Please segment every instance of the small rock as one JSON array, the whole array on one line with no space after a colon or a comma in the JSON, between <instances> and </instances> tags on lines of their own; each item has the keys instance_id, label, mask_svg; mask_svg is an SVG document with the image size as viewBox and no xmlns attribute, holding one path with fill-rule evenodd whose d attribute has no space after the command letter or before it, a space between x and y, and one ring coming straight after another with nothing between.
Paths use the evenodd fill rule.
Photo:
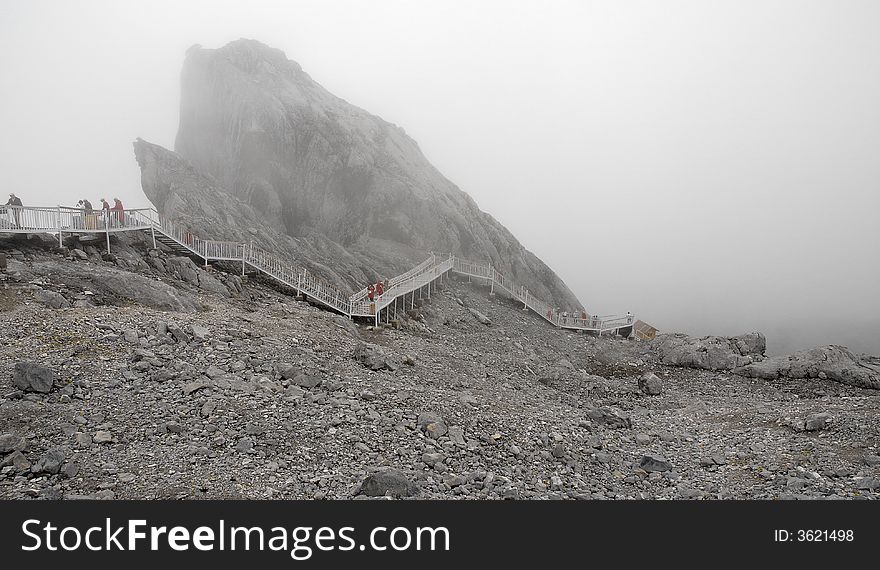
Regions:
<instances>
[{"instance_id":1,"label":"small rock","mask_svg":"<svg viewBox=\"0 0 880 570\"><path fill-rule=\"evenodd\" d=\"M303 388L311 390L315 388L321 384L321 378L313 375L308 375L303 373L299 373L293 380L294 384Z\"/></svg>"},{"instance_id":2,"label":"small rock","mask_svg":"<svg viewBox=\"0 0 880 570\"><path fill-rule=\"evenodd\" d=\"M586 412L588 417L596 424L605 425L611 428L632 428L632 422L630 418L624 415L619 411L604 405L603 407L591 409Z\"/></svg>"},{"instance_id":3,"label":"small rock","mask_svg":"<svg viewBox=\"0 0 880 570\"><path fill-rule=\"evenodd\" d=\"M68 478L72 478L76 476L79 472L79 467L76 463L70 462L66 462L63 466L61 470L62 475Z\"/></svg>"},{"instance_id":4,"label":"small rock","mask_svg":"<svg viewBox=\"0 0 880 570\"><path fill-rule=\"evenodd\" d=\"M501 495L503 499L513 500L514 499L518 499L520 494L519 489L515 487L507 487L502 491Z\"/></svg>"},{"instance_id":5,"label":"small rock","mask_svg":"<svg viewBox=\"0 0 880 570\"><path fill-rule=\"evenodd\" d=\"M210 332L206 327L199 325L194 324L190 326L193 337L196 341L202 342L208 339Z\"/></svg>"},{"instance_id":6,"label":"small rock","mask_svg":"<svg viewBox=\"0 0 880 570\"><path fill-rule=\"evenodd\" d=\"M93 441L92 436L86 433L80 432L75 432L74 436L76 444L80 446L86 447L91 445Z\"/></svg>"},{"instance_id":7,"label":"small rock","mask_svg":"<svg viewBox=\"0 0 880 570\"><path fill-rule=\"evenodd\" d=\"M444 478L443 482L447 485L452 488L460 486L466 484L466 480L463 476L457 475L459 476L449 476Z\"/></svg>"},{"instance_id":8,"label":"small rock","mask_svg":"<svg viewBox=\"0 0 880 570\"><path fill-rule=\"evenodd\" d=\"M427 436L433 439L437 439L448 432L447 426L439 414L432 412L426 412L418 415L417 425Z\"/></svg>"},{"instance_id":9,"label":"small rock","mask_svg":"<svg viewBox=\"0 0 880 570\"><path fill-rule=\"evenodd\" d=\"M410 480L404 473L399 470L392 468L387 468L372 474L365 478L356 494L360 495L376 497L389 495L393 497L411 497L419 495L421 491L418 485Z\"/></svg>"},{"instance_id":10,"label":"small rock","mask_svg":"<svg viewBox=\"0 0 880 570\"><path fill-rule=\"evenodd\" d=\"M60 448L52 448L40 457L36 464L31 467L31 472L36 474L43 473L56 474L60 472L63 463L65 459L65 454Z\"/></svg>"},{"instance_id":11,"label":"small rock","mask_svg":"<svg viewBox=\"0 0 880 570\"><path fill-rule=\"evenodd\" d=\"M475 309L469 308L469 312L475 317L477 321L487 326L491 325L491 321L486 315Z\"/></svg>"},{"instance_id":12,"label":"small rock","mask_svg":"<svg viewBox=\"0 0 880 570\"><path fill-rule=\"evenodd\" d=\"M21 451L25 449L27 444L26 440L23 437L17 436L11 433L5 433L0 436L0 454L5 454L14 451Z\"/></svg>"},{"instance_id":13,"label":"small rock","mask_svg":"<svg viewBox=\"0 0 880 570\"><path fill-rule=\"evenodd\" d=\"M805 419L804 428L807 431L816 431L823 430L831 424L833 420L832 415L826 412L812 414Z\"/></svg>"},{"instance_id":14,"label":"small rock","mask_svg":"<svg viewBox=\"0 0 880 570\"><path fill-rule=\"evenodd\" d=\"M867 490L874 491L880 489L880 479L873 477L863 477L855 480L855 488L858 490Z\"/></svg>"},{"instance_id":15,"label":"small rock","mask_svg":"<svg viewBox=\"0 0 880 570\"><path fill-rule=\"evenodd\" d=\"M92 439L93 439L94 443L101 444L111 443L113 439L111 432L101 430L103 431L97 431Z\"/></svg>"},{"instance_id":16,"label":"small rock","mask_svg":"<svg viewBox=\"0 0 880 570\"><path fill-rule=\"evenodd\" d=\"M183 391L185 395L189 395L195 392L205 388L210 387L209 383L202 379L187 383L183 386Z\"/></svg>"},{"instance_id":17,"label":"small rock","mask_svg":"<svg viewBox=\"0 0 880 570\"><path fill-rule=\"evenodd\" d=\"M424 463L430 466L433 466L437 464L442 462L445 458L443 454L437 453L424 453L421 458Z\"/></svg>"},{"instance_id":18,"label":"small rock","mask_svg":"<svg viewBox=\"0 0 880 570\"><path fill-rule=\"evenodd\" d=\"M654 440L650 435L640 433L635 436L635 440L638 445L648 445Z\"/></svg>"},{"instance_id":19,"label":"small rock","mask_svg":"<svg viewBox=\"0 0 880 570\"><path fill-rule=\"evenodd\" d=\"M16 450L5 457L0 464L0 468L11 467L17 472L22 473L29 471L31 468L31 463L21 451Z\"/></svg>"},{"instance_id":20,"label":"small rock","mask_svg":"<svg viewBox=\"0 0 880 570\"><path fill-rule=\"evenodd\" d=\"M382 349L375 345L365 343L361 343L356 348L354 354L354 358L364 366L376 371L384 369L394 371L398 369L400 365L398 360L386 354Z\"/></svg>"},{"instance_id":21,"label":"small rock","mask_svg":"<svg viewBox=\"0 0 880 570\"><path fill-rule=\"evenodd\" d=\"M15 364L13 376L13 383L15 387L26 392L31 392L48 393L53 387L55 380L55 374L51 369L44 365L32 362L23 361Z\"/></svg>"},{"instance_id":22,"label":"small rock","mask_svg":"<svg viewBox=\"0 0 880 570\"><path fill-rule=\"evenodd\" d=\"M652 454L644 454L639 464L639 468L649 472L659 472L668 471L672 469L671 465L663 456Z\"/></svg>"},{"instance_id":23,"label":"small rock","mask_svg":"<svg viewBox=\"0 0 880 570\"><path fill-rule=\"evenodd\" d=\"M661 395L663 386L661 380L657 375L652 372L646 372L638 379L638 387L645 395Z\"/></svg>"},{"instance_id":24,"label":"small rock","mask_svg":"<svg viewBox=\"0 0 880 570\"><path fill-rule=\"evenodd\" d=\"M565 448L562 443L558 443L553 446L552 451L552 456L559 459L565 457Z\"/></svg>"},{"instance_id":25,"label":"small rock","mask_svg":"<svg viewBox=\"0 0 880 570\"><path fill-rule=\"evenodd\" d=\"M462 427L458 426L452 426L448 428L448 436L456 445L465 446L466 442L464 438L464 431Z\"/></svg>"}]
</instances>

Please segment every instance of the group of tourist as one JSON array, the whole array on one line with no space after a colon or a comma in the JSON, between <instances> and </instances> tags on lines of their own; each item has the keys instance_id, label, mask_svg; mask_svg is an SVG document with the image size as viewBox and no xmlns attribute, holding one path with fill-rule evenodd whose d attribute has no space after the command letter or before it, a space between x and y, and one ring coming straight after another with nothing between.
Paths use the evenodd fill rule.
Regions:
<instances>
[{"instance_id":1,"label":"group of tourist","mask_svg":"<svg viewBox=\"0 0 880 570\"><path fill-rule=\"evenodd\" d=\"M100 199L101 205L100 209L112 227L125 226L125 218L124 207L119 197L113 197L114 205L112 206L103 198ZM93 207L91 203L88 199L82 199L77 203L76 207L83 210L83 217L84 229L98 229L98 223L99 215Z\"/></svg>"},{"instance_id":2,"label":"group of tourist","mask_svg":"<svg viewBox=\"0 0 880 570\"><path fill-rule=\"evenodd\" d=\"M372 283L368 285L367 292L367 296L370 302L373 302L376 297L381 297L388 288L389 281L386 277L385 281L381 280L374 284Z\"/></svg>"},{"instance_id":3,"label":"group of tourist","mask_svg":"<svg viewBox=\"0 0 880 570\"><path fill-rule=\"evenodd\" d=\"M105 216L112 228L126 225L125 210L124 205L118 197L113 197L114 202L113 206L104 198L100 198L101 206L97 211L88 199L81 199L75 207L83 212L82 220L73 225L81 225L81 229L99 229L100 211ZM23 203L14 193L10 193L8 202L0 208L0 226L8 224L14 228L22 228L21 218Z\"/></svg>"}]
</instances>

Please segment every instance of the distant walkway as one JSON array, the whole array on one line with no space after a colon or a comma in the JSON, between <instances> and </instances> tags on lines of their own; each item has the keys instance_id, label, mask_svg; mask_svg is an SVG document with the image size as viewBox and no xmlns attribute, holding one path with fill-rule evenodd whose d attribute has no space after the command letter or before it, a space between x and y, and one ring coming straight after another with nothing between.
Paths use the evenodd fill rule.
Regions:
<instances>
[{"instance_id":1,"label":"distant walkway","mask_svg":"<svg viewBox=\"0 0 880 570\"><path fill-rule=\"evenodd\" d=\"M242 275L250 267L322 305L345 316L373 318L376 324L390 318L391 310L396 315L398 305L414 307L416 295L429 298L449 272L485 281L493 294L497 288L556 327L598 333L618 331L628 333L634 324L634 316L574 316L561 312L535 297L523 286L518 286L491 266L468 261L450 254L441 258L433 254L423 262L407 272L390 279L385 290L371 299L366 288L350 296L300 267L295 266L264 250L245 243L201 239L177 224L160 216L155 209L131 209L118 211L88 210L66 207L6 207L6 214L0 214L0 233L46 233L58 235L59 245L63 245L63 234L105 233L107 250L110 251L110 234L123 231L136 231L148 234L155 248L159 242L180 254L198 256L206 265L211 261L241 263Z\"/></svg>"}]
</instances>

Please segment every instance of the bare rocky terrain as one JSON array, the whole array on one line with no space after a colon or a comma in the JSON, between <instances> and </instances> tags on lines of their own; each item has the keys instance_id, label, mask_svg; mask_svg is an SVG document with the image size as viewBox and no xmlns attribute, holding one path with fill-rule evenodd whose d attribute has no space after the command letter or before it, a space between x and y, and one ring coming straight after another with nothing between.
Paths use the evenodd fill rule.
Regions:
<instances>
[{"instance_id":1,"label":"bare rocky terrain","mask_svg":"<svg viewBox=\"0 0 880 570\"><path fill-rule=\"evenodd\" d=\"M486 287L453 278L390 325L377 328L320 310L251 274L242 278L233 267L203 267L151 247L145 238L114 237L112 257L72 238L61 250L51 238L0 238L0 252L8 255L8 269L0 274L0 498L170 498L337 499L359 497L495 499L765 499L878 498L880 491L877 412L880 394L869 386L877 360L825 349L843 363L827 370L762 357L762 335L700 339L665 334L652 342L603 338L556 329L501 294L490 299Z\"/></svg>"}]
</instances>

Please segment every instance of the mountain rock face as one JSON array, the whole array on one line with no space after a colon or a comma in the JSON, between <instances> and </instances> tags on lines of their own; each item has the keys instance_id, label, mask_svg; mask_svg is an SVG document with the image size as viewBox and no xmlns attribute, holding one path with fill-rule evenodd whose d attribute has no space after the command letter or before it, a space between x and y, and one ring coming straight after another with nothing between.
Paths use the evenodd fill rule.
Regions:
<instances>
[{"instance_id":1,"label":"mountain rock face","mask_svg":"<svg viewBox=\"0 0 880 570\"><path fill-rule=\"evenodd\" d=\"M357 291L356 284L374 281L378 278L376 271L365 273L360 260L337 243L319 234L295 238L285 234L277 227L267 223L251 206L220 188L212 177L204 175L179 155L160 146L138 139L134 144L135 155L141 170L141 183L146 195L159 211L184 229L206 239L223 240L254 244L296 264L307 268L327 281L338 286L349 284ZM407 258L399 258L399 262L405 264Z\"/></svg>"},{"instance_id":2,"label":"mountain rock face","mask_svg":"<svg viewBox=\"0 0 880 570\"><path fill-rule=\"evenodd\" d=\"M175 148L192 184L228 194L229 199L207 205L232 224L264 228L312 243L314 248L328 247L327 241L340 245L351 258L342 273L358 282L347 283L354 291L363 286L363 278L403 272L431 252L450 252L479 261L490 260L497 269L530 289L534 295L560 307L576 308L582 305L558 276L534 255L525 249L506 228L478 208L475 202L430 164L416 144L403 130L329 93L280 51L251 40L238 40L218 49L189 48L183 70L180 121ZM144 177L144 189L149 197L162 192L147 185L168 176L160 170L169 161L155 161L156 173Z\"/></svg>"}]
</instances>

